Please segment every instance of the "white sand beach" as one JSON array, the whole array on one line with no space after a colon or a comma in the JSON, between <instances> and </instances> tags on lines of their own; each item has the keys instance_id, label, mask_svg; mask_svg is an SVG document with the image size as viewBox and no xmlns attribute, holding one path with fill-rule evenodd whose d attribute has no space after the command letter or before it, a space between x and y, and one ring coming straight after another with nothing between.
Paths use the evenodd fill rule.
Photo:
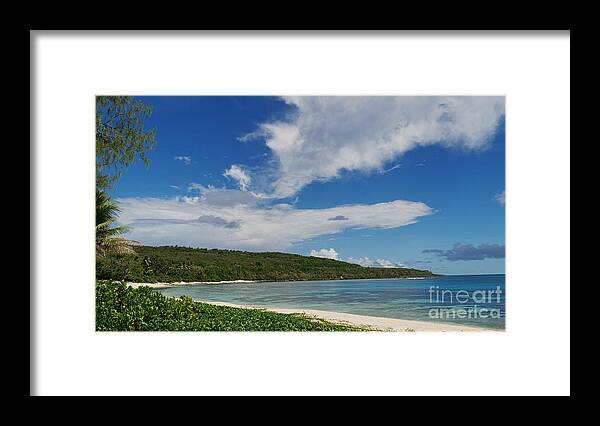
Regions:
<instances>
[{"instance_id":1,"label":"white sand beach","mask_svg":"<svg viewBox=\"0 0 600 426\"><path fill-rule=\"evenodd\" d=\"M388 331L411 332L423 331L452 332L473 332L496 331L496 330L479 327L423 321L409 320L360 315L318 310L294 309L276 308L260 306L242 305L220 302L198 300L194 301L221 306L226 306L250 309L264 309L270 311L287 314L294 313L299 313L323 319L334 323L358 326L371 328L375 331Z\"/></svg>"},{"instance_id":2,"label":"white sand beach","mask_svg":"<svg viewBox=\"0 0 600 426\"><path fill-rule=\"evenodd\" d=\"M234 280L232 281L209 281L187 282L174 282L168 283L164 282L150 283L135 283L131 282L125 283L129 286L133 288L137 288L142 286L146 286L155 289L159 289L175 287L183 286L196 285L224 284L241 283L252 283L257 281L247 280Z\"/></svg>"}]
</instances>

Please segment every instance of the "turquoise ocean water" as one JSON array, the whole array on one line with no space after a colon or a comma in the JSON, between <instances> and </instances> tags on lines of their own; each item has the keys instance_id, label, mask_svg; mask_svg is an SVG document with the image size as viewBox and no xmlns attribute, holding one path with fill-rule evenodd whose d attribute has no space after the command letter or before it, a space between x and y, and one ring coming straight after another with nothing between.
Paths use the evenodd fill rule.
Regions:
<instances>
[{"instance_id":1,"label":"turquoise ocean water","mask_svg":"<svg viewBox=\"0 0 600 426\"><path fill-rule=\"evenodd\" d=\"M403 319L455 323L498 329L505 329L505 275L455 275L420 279L341 280L331 281L308 281L261 283L243 283L200 285L193 285L157 290L168 296L186 295L196 300L215 301L238 304L266 307L312 309Z\"/></svg>"}]
</instances>

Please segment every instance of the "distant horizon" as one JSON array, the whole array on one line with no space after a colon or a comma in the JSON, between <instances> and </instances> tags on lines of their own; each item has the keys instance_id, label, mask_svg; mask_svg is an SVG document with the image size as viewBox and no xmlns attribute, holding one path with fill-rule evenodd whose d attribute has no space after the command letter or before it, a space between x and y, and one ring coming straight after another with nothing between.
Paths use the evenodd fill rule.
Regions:
<instances>
[{"instance_id":1,"label":"distant horizon","mask_svg":"<svg viewBox=\"0 0 600 426\"><path fill-rule=\"evenodd\" d=\"M148 246L177 246L258 252L271 251L327 258L370 267L397 267L428 270L442 275L484 275L505 273L505 134L504 97L385 97L151 96L134 97L153 107L145 127L157 129L157 145L148 154L150 165L134 162L108 192L120 206L119 223L132 227L127 237Z\"/></svg>"}]
</instances>

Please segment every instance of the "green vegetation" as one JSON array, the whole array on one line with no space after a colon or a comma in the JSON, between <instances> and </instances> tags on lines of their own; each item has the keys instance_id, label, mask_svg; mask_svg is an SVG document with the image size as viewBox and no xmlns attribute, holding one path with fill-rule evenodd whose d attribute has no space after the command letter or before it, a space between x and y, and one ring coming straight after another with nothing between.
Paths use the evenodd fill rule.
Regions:
<instances>
[{"instance_id":1,"label":"green vegetation","mask_svg":"<svg viewBox=\"0 0 600 426\"><path fill-rule=\"evenodd\" d=\"M155 129L145 130L144 120L150 116L152 111L151 106L131 97L121 96L96 96L96 257L104 257L107 253L126 254L133 254L130 241L121 236L129 229L124 226L114 226L117 219L119 210L117 205L105 191L120 177L122 170L132 164L138 157L148 166L149 160L147 153L156 144Z\"/></svg>"},{"instance_id":2,"label":"green vegetation","mask_svg":"<svg viewBox=\"0 0 600 426\"><path fill-rule=\"evenodd\" d=\"M105 282L96 284L96 331L103 331L360 331L362 328L336 324L320 319L298 314L283 314L256 309L248 309L218 306L193 301L188 297L183 296L179 299L169 298L146 287L134 289L119 282Z\"/></svg>"},{"instance_id":3,"label":"green vegetation","mask_svg":"<svg viewBox=\"0 0 600 426\"><path fill-rule=\"evenodd\" d=\"M235 280L273 281L352 279L399 278L434 276L430 271L402 268L368 268L353 264L329 259L274 252L259 253L239 251L211 249L198 249L167 246L161 247L135 246L135 254L131 255L113 253L98 259L96 268L97 280L123 280L131 282L179 282Z\"/></svg>"},{"instance_id":4,"label":"green vegetation","mask_svg":"<svg viewBox=\"0 0 600 426\"><path fill-rule=\"evenodd\" d=\"M100 190L96 189L96 257L104 257L107 253L128 254L133 254L135 253L131 246L132 242L120 236L129 230L127 226L114 226L118 215L119 209L116 203L114 203L106 193Z\"/></svg>"},{"instance_id":5,"label":"green vegetation","mask_svg":"<svg viewBox=\"0 0 600 426\"><path fill-rule=\"evenodd\" d=\"M153 148L156 143L156 129L145 130L144 121L151 116L152 110L151 106L129 96L96 96L96 186L100 189L109 189L120 176L123 169L134 163L136 159L141 159L146 165L150 164L147 152Z\"/></svg>"}]
</instances>

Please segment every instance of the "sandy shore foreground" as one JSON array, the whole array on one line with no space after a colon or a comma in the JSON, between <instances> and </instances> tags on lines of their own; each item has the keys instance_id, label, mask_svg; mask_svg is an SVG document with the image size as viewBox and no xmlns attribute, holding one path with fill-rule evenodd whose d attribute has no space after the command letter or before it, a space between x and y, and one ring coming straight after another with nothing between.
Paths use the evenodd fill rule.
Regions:
<instances>
[{"instance_id":1,"label":"sandy shore foreground","mask_svg":"<svg viewBox=\"0 0 600 426\"><path fill-rule=\"evenodd\" d=\"M421 331L454 332L470 332L497 331L497 330L471 326L412 320L406 320L391 318L360 315L336 312L318 310L296 309L277 308L261 306L243 305L221 302L198 300L194 299L195 301L219 306L225 306L250 309L265 309L269 311L287 314L294 313L299 313L319 318L339 324L350 325L365 327L378 331L391 331L414 332ZM126 283L133 288L137 288L141 286L147 286L156 289L176 287L185 285L202 284L250 283L255 281L238 280L234 281L204 282L149 283Z\"/></svg>"},{"instance_id":2,"label":"sandy shore foreground","mask_svg":"<svg viewBox=\"0 0 600 426\"><path fill-rule=\"evenodd\" d=\"M246 305L240 305L222 302L196 300L194 301L220 306L225 306L250 309L265 309L269 311L287 314L294 313L300 313L320 318L332 322L340 324L358 326L371 328L375 331L397 331L410 332L425 331L458 332L467 332L472 331L476 332L491 331L495 330L478 327L422 321L410 320L360 315L327 311L299 309L288 309Z\"/></svg>"}]
</instances>

